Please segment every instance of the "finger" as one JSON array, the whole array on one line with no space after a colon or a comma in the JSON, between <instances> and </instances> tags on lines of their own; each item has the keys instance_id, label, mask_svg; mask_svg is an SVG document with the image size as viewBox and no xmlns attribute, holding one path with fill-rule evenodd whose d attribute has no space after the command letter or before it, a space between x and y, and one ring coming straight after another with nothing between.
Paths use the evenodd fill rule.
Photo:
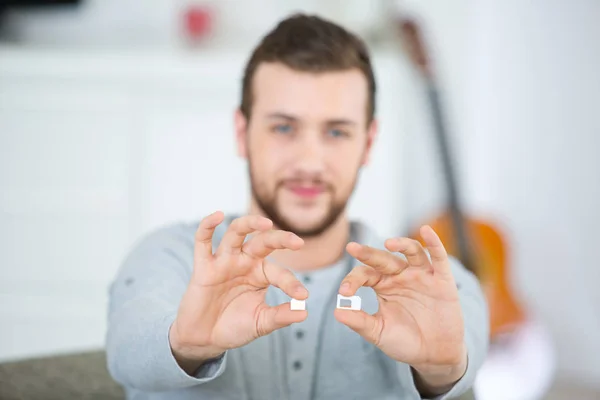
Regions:
<instances>
[{"instance_id":1,"label":"finger","mask_svg":"<svg viewBox=\"0 0 600 400\"><path fill-rule=\"evenodd\" d=\"M390 239L385 242L385 247L392 252L399 252L405 255L410 266L429 268L431 267L431 263L423 247L418 241L405 237L397 238Z\"/></svg>"},{"instance_id":2,"label":"finger","mask_svg":"<svg viewBox=\"0 0 600 400\"><path fill-rule=\"evenodd\" d=\"M308 296L308 291L304 286L291 271L287 269L265 261L263 263L263 270L264 276L269 284L274 286L282 290L286 294L292 298L299 300L305 300Z\"/></svg>"},{"instance_id":3,"label":"finger","mask_svg":"<svg viewBox=\"0 0 600 400\"><path fill-rule=\"evenodd\" d=\"M224 219L224 215L222 211L217 211L202 219L195 234L194 254L196 259L210 259L212 256L212 241L214 232L216 228Z\"/></svg>"},{"instance_id":4,"label":"finger","mask_svg":"<svg viewBox=\"0 0 600 400\"><path fill-rule=\"evenodd\" d=\"M256 325L259 336L263 336L269 334L278 329L280 329L295 323L302 322L307 318L308 314L306 310L291 310L289 301L280 305L272 307L267 307L263 309L258 313Z\"/></svg>"},{"instance_id":5,"label":"finger","mask_svg":"<svg viewBox=\"0 0 600 400\"><path fill-rule=\"evenodd\" d=\"M408 266L406 262L395 255L387 251L373 248L369 246L363 245L354 242L350 242L346 248L349 254L358 260L383 274L397 274L403 271Z\"/></svg>"},{"instance_id":6,"label":"finger","mask_svg":"<svg viewBox=\"0 0 600 400\"><path fill-rule=\"evenodd\" d=\"M374 269L365 265L356 267L349 273L348 273L341 283L339 293L348 297L353 296L360 287L364 286L373 287L381 280L382 274Z\"/></svg>"},{"instance_id":7,"label":"finger","mask_svg":"<svg viewBox=\"0 0 600 400\"><path fill-rule=\"evenodd\" d=\"M271 230L269 231L259 233L244 243L242 247L242 252L257 258L265 258L275 250L278 249L284 249L297 250L305 243L302 239L293 233L279 230Z\"/></svg>"},{"instance_id":8,"label":"finger","mask_svg":"<svg viewBox=\"0 0 600 400\"><path fill-rule=\"evenodd\" d=\"M367 313L361 310L349 310L335 309L334 314L335 318L340 322L344 324L356 332L371 343L377 344L379 343L383 326L381 319Z\"/></svg>"},{"instance_id":9,"label":"finger","mask_svg":"<svg viewBox=\"0 0 600 400\"><path fill-rule=\"evenodd\" d=\"M250 215L237 218L231 223L223 237L216 253L235 253L239 252L248 234L257 231L264 231L272 228L272 222L267 218L257 215Z\"/></svg>"},{"instance_id":10,"label":"finger","mask_svg":"<svg viewBox=\"0 0 600 400\"><path fill-rule=\"evenodd\" d=\"M433 268L435 272L440 272L446 274L451 273L450 268L450 264L447 252L441 240L435 231L428 225L421 227L420 232L421 236L425 242L430 255Z\"/></svg>"}]
</instances>

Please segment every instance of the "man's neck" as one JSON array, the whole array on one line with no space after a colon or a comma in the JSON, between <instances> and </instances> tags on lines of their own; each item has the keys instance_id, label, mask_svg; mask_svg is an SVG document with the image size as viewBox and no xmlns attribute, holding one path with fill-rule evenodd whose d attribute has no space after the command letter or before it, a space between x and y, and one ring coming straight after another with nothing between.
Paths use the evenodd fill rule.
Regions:
<instances>
[{"instance_id":1,"label":"man's neck","mask_svg":"<svg viewBox=\"0 0 600 400\"><path fill-rule=\"evenodd\" d=\"M344 213L324 232L318 236L307 238L303 238L304 242L304 246L300 249L295 251L287 250L277 250L273 252L269 258L275 263L297 271L307 271L319 269L327 267L337 262L344 255L345 247L349 240L350 230L350 223L346 214ZM252 214L264 214L259 210L251 207Z\"/></svg>"}]
</instances>

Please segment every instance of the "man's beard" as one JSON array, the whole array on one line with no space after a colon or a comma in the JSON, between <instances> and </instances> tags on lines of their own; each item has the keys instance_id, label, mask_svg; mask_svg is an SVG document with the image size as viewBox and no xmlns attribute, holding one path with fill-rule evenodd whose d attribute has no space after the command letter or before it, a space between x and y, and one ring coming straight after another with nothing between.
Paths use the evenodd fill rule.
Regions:
<instances>
[{"instance_id":1,"label":"man's beard","mask_svg":"<svg viewBox=\"0 0 600 400\"><path fill-rule=\"evenodd\" d=\"M266 217L270 219L277 228L285 231L289 231L305 239L319 236L331 227L338 219L345 209L350 196L347 197L341 201L335 201L335 192L329 185L327 189L331 196L331 201L326 216L319 223L312 227L307 229L302 229L289 222L281 213L277 204L277 193L283 187L283 182L278 183L271 195L265 193L261 193L252 175L251 168L249 164L249 175L252 194L258 206L262 210Z\"/></svg>"}]
</instances>

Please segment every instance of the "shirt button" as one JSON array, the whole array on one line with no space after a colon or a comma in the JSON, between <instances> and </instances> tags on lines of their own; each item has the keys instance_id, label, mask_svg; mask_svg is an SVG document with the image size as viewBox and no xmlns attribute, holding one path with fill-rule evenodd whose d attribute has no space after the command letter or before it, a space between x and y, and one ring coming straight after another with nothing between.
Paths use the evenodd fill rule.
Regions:
<instances>
[{"instance_id":1,"label":"shirt button","mask_svg":"<svg viewBox=\"0 0 600 400\"><path fill-rule=\"evenodd\" d=\"M304 283L311 283L311 277L309 275L305 275L303 279Z\"/></svg>"},{"instance_id":2,"label":"shirt button","mask_svg":"<svg viewBox=\"0 0 600 400\"><path fill-rule=\"evenodd\" d=\"M302 339L304 336L304 332L302 330L298 330L297 332L296 330L296 338L298 339Z\"/></svg>"},{"instance_id":3,"label":"shirt button","mask_svg":"<svg viewBox=\"0 0 600 400\"><path fill-rule=\"evenodd\" d=\"M296 370L300 370L302 368L302 364L301 362L297 360L298 361L294 361L293 366L294 369Z\"/></svg>"}]
</instances>

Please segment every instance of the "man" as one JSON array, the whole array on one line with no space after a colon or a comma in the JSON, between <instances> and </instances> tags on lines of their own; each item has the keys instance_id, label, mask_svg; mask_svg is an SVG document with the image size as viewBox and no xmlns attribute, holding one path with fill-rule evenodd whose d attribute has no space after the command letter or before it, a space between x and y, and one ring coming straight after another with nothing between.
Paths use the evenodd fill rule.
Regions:
<instances>
[{"instance_id":1,"label":"man","mask_svg":"<svg viewBox=\"0 0 600 400\"><path fill-rule=\"evenodd\" d=\"M420 230L430 256L415 239L397 238L380 241L370 229L347 218L346 207L362 166L367 163L377 131L375 116L375 81L365 44L344 29L318 17L295 15L281 22L255 49L244 72L241 105L234 118L239 155L247 159L252 195L247 216L235 217L215 212L198 223L169 226L147 236L130 254L111 288L107 347L109 371L133 399L396 399L447 398L459 395L470 387L486 353L488 341L487 307L476 279L447 255L436 233L427 225ZM358 295L362 300L361 310L336 309L337 293L346 296ZM291 310L290 299L306 300L306 310Z\"/></svg>"}]
</instances>

